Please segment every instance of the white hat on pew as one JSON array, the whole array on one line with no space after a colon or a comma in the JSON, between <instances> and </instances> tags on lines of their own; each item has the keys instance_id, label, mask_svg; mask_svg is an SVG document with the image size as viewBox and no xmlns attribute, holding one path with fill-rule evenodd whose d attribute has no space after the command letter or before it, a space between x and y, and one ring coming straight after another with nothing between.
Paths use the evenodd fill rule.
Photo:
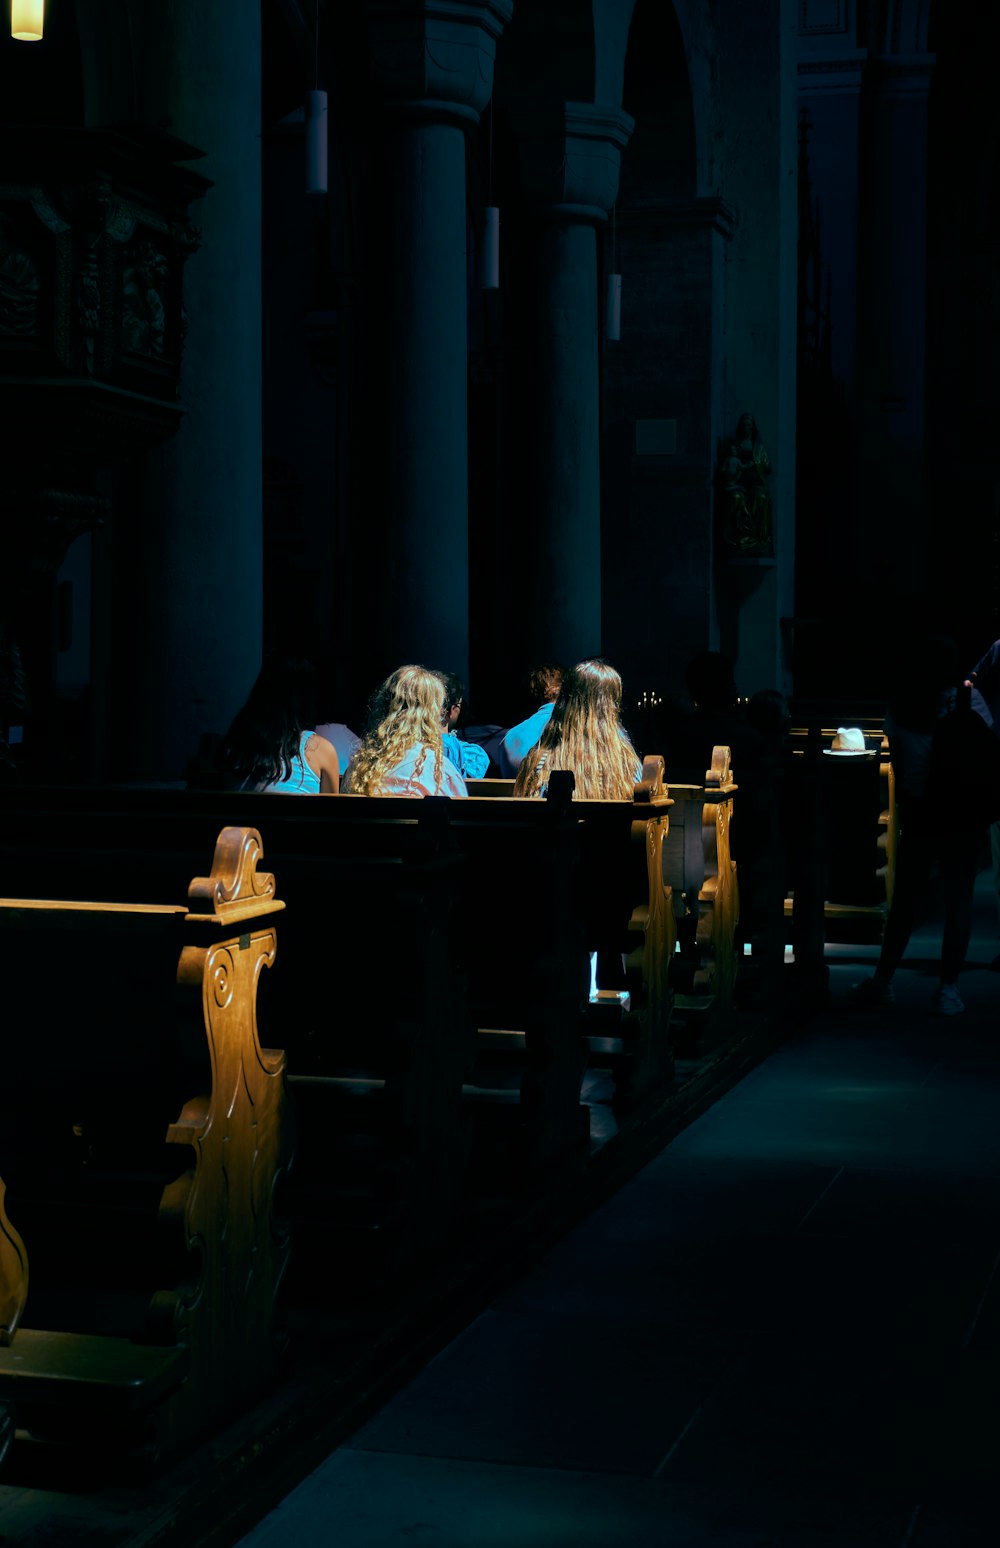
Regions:
<instances>
[{"instance_id":1,"label":"white hat on pew","mask_svg":"<svg viewBox=\"0 0 1000 1548\"><path fill-rule=\"evenodd\" d=\"M866 756L871 750L866 747L863 731L856 727L839 727L829 749L824 749L829 755L848 756Z\"/></svg>"}]
</instances>

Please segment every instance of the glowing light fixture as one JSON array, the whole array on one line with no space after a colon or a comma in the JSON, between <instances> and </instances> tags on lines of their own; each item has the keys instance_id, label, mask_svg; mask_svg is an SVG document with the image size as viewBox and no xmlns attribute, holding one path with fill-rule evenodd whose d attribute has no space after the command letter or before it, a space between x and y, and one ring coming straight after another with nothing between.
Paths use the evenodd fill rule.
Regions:
<instances>
[{"instance_id":1,"label":"glowing light fixture","mask_svg":"<svg viewBox=\"0 0 1000 1548\"><path fill-rule=\"evenodd\" d=\"M319 0L315 0L314 89L306 92L304 115L306 174L306 194L326 193L328 189L328 94L318 88L319 74L319 42L320 8Z\"/></svg>"},{"instance_id":2,"label":"glowing light fixture","mask_svg":"<svg viewBox=\"0 0 1000 1548\"><path fill-rule=\"evenodd\" d=\"M500 246L499 209L494 206L488 206L485 211L485 223L482 254L482 290L498 289L500 284Z\"/></svg>"},{"instance_id":3,"label":"glowing light fixture","mask_svg":"<svg viewBox=\"0 0 1000 1548\"><path fill-rule=\"evenodd\" d=\"M306 193L327 193L328 185L328 120L327 93L319 89L306 92L305 111Z\"/></svg>"},{"instance_id":4,"label":"glowing light fixture","mask_svg":"<svg viewBox=\"0 0 1000 1548\"><path fill-rule=\"evenodd\" d=\"M43 39L44 17L44 0L11 0L11 38L23 41L39 41Z\"/></svg>"},{"instance_id":5,"label":"glowing light fixture","mask_svg":"<svg viewBox=\"0 0 1000 1548\"><path fill-rule=\"evenodd\" d=\"M609 342L618 342L621 338L621 281L622 277L620 273L609 273L606 277L606 306L605 311L606 337Z\"/></svg>"},{"instance_id":6,"label":"glowing light fixture","mask_svg":"<svg viewBox=\"0 0 1000 1548\"><path fill-rule=\"evenodd\" d=\"M493 202L493 104L491 99L489 105L488 150L488 189L481 255L481 287L483 291L500 289L500 212Z\"/></svg>"},{"instance_id":7,"label":"glowing light fixture","mask_svg":"<svg viewBox=\"0 0 1000 1548\"><path fill-rule=\"evenodd\" d=\"M617 261L616 226L616 206L613 205L611 215L611 271L606 274L605 319L605 336L608 342L618 342L621 338L621 274L618 270Z\"/></svg>"}]
</instances>

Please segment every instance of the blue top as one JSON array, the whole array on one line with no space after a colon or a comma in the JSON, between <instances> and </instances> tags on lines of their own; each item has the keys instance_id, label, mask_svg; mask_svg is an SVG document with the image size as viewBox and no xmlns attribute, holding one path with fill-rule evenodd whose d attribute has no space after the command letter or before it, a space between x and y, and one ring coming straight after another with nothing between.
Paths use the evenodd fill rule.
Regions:
<instances>
[{"instance_id":1,"label":"blue top","mask_svg":"<svg viewBox=\"0 0 1000 1548\"><path fill-rule=\"evenodd\" d=\"M479 744L461 739L453 733L443 733L442 741L445 754L465 778L479 779L485 777L490 760L488 751Z\"/></svg>"},{"instance_id":2,"label":"blue top","mask_svg":"<svg viewBox=\"0 0 1000 1548\"><path fill-rule=\"evenodd\" d=\"M319 794L321 787L321 776L310 767L305 758L305 750L309 741L315 733L311 730L302 731L298 755L293 756L291 773L280 780L260 786L261 791L294 794Z\"/></svg>"},{"instance_id":3,"label":"blue top","mask_svg":"<svg viewBox=\"0 0 1000 1548\"><path fill-rule=\"evenodd\" d=\"M554 700L544 704L524 721L509 729L499 747L498 761L504 777L514 777L527 752L537 744L551 717L554 707Z\"/></svg>"}]
</instances>

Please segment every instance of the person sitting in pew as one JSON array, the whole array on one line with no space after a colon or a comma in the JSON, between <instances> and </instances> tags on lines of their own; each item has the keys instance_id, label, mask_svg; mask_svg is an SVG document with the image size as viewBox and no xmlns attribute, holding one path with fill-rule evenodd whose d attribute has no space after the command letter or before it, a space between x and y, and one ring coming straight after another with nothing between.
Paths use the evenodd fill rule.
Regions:
<instances>
[{"instance_id":1,"label":"person sitting in pew","mask_svg":"<svg viewBox=\"0 0 1000 1548\"><path fill-rule=\"evenodd\" d=\"M538 706L530 716L508 730L500 743L495 756L502 777L514 778L526 753L535 746L549 721L564 678L564 667L546 662L532 669L528 681L529 697Z\"/></svg>"},{"instance_id":2,"label":"person sitting in pew","mask_svg":"<svg viewBox=\"0 0 1000 1548\"><path fill-rule=\"evenodd\" d=\"M440 674L419 665L406 665L393 672L373 697L379 719L370 726L346 770L343 789L350 794L466 797L468 793L462 774L445 752L442 732L445 692Z\"/></svg>"},{"instance_id":3,"label":"person sitting in pew","mask_svg":"<svg viewBox=\"0 0 1000 1548\"><path fill-rule=\"evenodd\" d=\"M301 657L271 656L262 667L246 701L233 720L217 754L217 768L237 789L294 794L338 793L340 786L340 766L335 746L314 731L317 681L313 664Z\"/></svg>"},{"instance_id":4,"label":"person sitting in pew","mask_svg":"<svg viewBox=\"0 0 1000 1548\"><path fill-rule=\"evenodd\" d=\"M465 689L461 679L452 673L438 672L444 688L444 708L442 724L443 747L446 755L465 778L481 779L486 775L490 760L488 751L475 742L469 741L460 735L458 724L463 710Z\"/></svg>"},{"instance_id":5,"label":"person sitting in pew","mask_svg":"<svg viewBox=\"0 0 1000 1548\"><path fill-rule=\"evenodd\" d=\"M631 799L634 787L641 777L641 764L621 721L622 681L616 670L601 659L587 659L565 673L552 713L536 745L527 751L519 767L513 790L515 796L537 797L545 795L552 770L572 770L575 777L575 795L582 799Z\"/></svg>"}]
</instances>

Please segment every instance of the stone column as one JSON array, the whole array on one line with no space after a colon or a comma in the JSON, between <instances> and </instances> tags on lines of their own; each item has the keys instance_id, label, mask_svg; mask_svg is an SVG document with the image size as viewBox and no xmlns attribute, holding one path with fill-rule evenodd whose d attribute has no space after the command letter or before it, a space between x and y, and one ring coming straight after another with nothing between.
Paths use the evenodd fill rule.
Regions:
<instances>
[{"instance_id":1,"label":"stone column","mask_svg":"<svg viewBox=\"0 0 1000 1548\"><path fill-rule=\"evenodd\" d=\"M621 152L627 143L634 123L626 113L588 104L564 103L514 114L521 152L522 192L526 203L520 280L515 299L519 343L515 390L520 447L518 513L512 513L512 530L521 533L519 574L507 580L516 598L521 653L570 663L601 651L601 551L599 341L602 313L598 295L597 228L604 225L617 195Z\"/></svg>"},{"instance_id":2,"label":"stone column","mask_svg":"<svg viewBox=\"0 0 1000 1548\"><path fill-rule=\"evenodd\" d=\"M868 134L859 265L859 403L865 476L860 493L860 536L878 532L877 550L868 535L855 559L865 574L885 577L897 603L915 600L931 588L925 441L927 262L927 201L926 190L928 101L934 58L927 55L894 56L873 62L866 85Z\"/></svg>"},{"instance_id":3,"label":"stone column","mask_svg":"<svg viewBox=\"0 0 1000 1548\"><path fill-rule=\"evenodd\" d=\"M131 779L169 780L180 778L204 731L224 731L259 669L262 639L260 40L258 6L250 3L236 24L230 7L178 0L170 6L137 8L134 43L134 92L120 92L116 112L149 125L149 156L156 159L158 125L190 145L198 168L214 185L193 214L203 237L185 270L186 337L181 372L181 395L186 414L174 441L123 468L113 500L110 532L100 538L113 551L97 558L111 572L95 629L95 684L107 673L112 685L108 703L95 706L97 727L106 726L109 742L96 750L96 772ZM90 104L99 113L110 104Z\"/></svg>"},{"instance_id":4,"label":"stone column","mask_svg":"<svg viewBox=\"0 0 1000 1548\"><path fill-rule=\"evenodd\" d=\"M467 299L465 135L489 100L497 40L512 11L513 0L462 0L444 5L435 0L375 0L369 7L370 80L387 108L382 151L382 292L371 297L373 336L379 340L372 376L374 475L379 482L378 531L368 535L366 564L372 628L377 624L381 668L414 659L468 676Z\"/></svg>"},{"instance_id":5,"label":"stone column","mask_svg":"<svg viewBox=\"0 0 1000 1548\"><path fill-rule=\"evenodd\" d=\"M644 194L618 210L617 233L624 292L621 343L606 346L603 379L604 464L602 475L605 536L603 559L605 648L636 699L643 690L662 696L682 693L685 662L698 651L717 647L719 630L712 494L718 443L725 430L721 405L725 366L725 263L735 224L735 213L718 196L686 200L654 198ZM637 564L635 545L622 539L628 531L657 534L654 562ZM636 620L661 618L667 613L670 625L663 638L654 638Z\"/></svg>"}]
</instances>

